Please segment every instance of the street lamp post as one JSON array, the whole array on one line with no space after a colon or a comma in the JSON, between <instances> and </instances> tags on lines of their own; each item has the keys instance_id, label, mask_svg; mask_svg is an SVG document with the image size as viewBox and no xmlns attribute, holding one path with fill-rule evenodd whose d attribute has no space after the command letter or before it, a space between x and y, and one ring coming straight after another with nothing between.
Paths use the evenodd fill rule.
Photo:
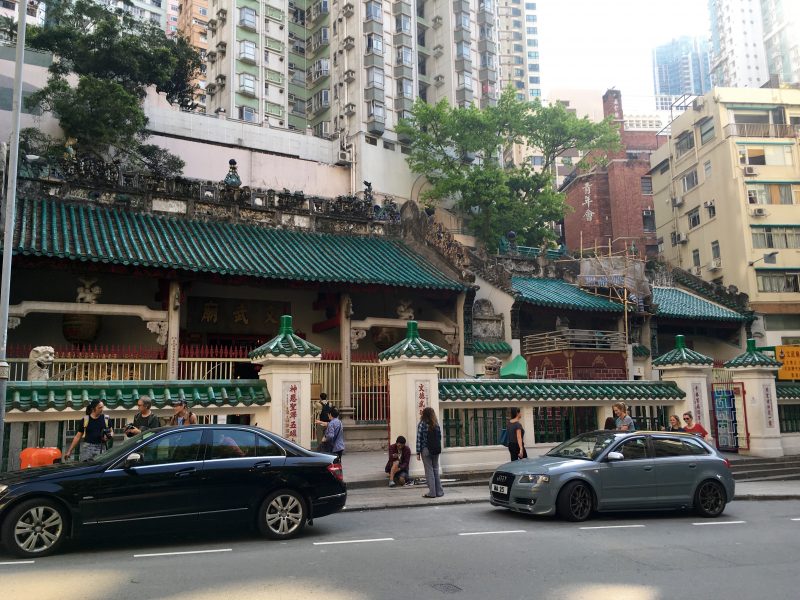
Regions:
<instances>
[{"instance_id":1,"label":"street lamp post","mask_svg":"<svg viewBox=\"0 0 800 600\"><path fill-rule=\"evenodd\" d=\"M12 107L12 130L4 213L2 272L0 278L0 375L6 375L0 378L0 470L2 470L2 450L4 446L6 397L9 371L6 359L8 336L8 324L10 297L10 285L15 213L18 163L19 155L21 109L22 99L22 75L24 60L27 8L27 1L17 0L18 15L15 70Z\"/></svg>"}]
</instances>

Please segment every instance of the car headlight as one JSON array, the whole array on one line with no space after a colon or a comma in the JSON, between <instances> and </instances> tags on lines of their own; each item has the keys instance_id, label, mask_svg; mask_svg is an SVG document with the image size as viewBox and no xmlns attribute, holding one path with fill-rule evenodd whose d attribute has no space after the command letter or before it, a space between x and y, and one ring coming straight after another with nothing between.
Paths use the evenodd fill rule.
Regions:
<instances>
[{"instance_id":1,"label":"car headlight","mask_svg":"<svg viewBox=\"0 0 800 600\"><path fill-rule=\"evenodd\" d=\"M541 483L546 483L550 481L550 477L546 475L532 474L526 474L519 477L518 483L523 484L531 484L535 485Z\"/></svg>"},{"instance_id":2,"label":"car headlight","mask_svg":"<svg viewBox=\"0 0 800 600\"><path fill-rule=\"evenodd\" d=\"M0 485L0 494L4 493L7 490L8 486L6 485Z\"/></svg>"}]
</instances>

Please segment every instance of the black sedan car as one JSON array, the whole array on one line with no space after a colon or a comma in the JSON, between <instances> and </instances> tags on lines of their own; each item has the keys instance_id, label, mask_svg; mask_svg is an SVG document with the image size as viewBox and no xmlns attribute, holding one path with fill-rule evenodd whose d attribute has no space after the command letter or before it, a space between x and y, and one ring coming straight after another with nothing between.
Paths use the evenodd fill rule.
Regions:
<instances>
[{"instance_id":1,"label":"black sedan car","mask_svg":"<svg viewBox=\"0 0 800 600\"><path fill-rule=\"evenodd\" d=\"M92 460L23 470L0 475L0 536L7 550L20 557L41 557L57 551L66 538L90 531L198 528L205 524L235 521L256 526L260 533L273 539L288 539L298 534L309 521L341 510L347 498L341 465L334 463L334 456L310 452L279 436L255 427L227 425L199 425L176 428L162 428L142 432Z\"/></svg>"}]
</instances>

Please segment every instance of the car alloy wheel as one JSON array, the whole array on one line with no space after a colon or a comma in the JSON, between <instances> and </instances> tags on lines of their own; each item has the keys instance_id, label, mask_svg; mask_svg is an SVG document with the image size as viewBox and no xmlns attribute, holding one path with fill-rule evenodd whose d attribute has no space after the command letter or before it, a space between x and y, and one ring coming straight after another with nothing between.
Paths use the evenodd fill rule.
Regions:
<instances>
[{"instance_id":1,"label":"car alloy wheel","mask_svg":"<svg viewBox=\"0 0 800 600\"><path fill-rule=\"evenodd\" d=\"M706 517L716 517L723 513L726 502L726 495L722 486L718 481L708 481L702 482L696 493L696 499L695 506L699 514Z\"/></svg>"},{"instance_id":2,"label":"car alloy wheel","mask_svg":"<svg viewBox=\"0 0 800 600\"><path fill-rule=\"evenodd\" d=\"M56 504L44 499L35 499L21 504L12 511L4 524L3 538L7 543L8 549L18 556L22 557L45 556L56 551L63 541L65 534L65 519L61 509Z\"/></svg>"},{"instance_id":3,"label":"car alloy wheel","mask_svg":"<svg viewBox=\"0 0 800 600\"><path fill-rule=\"evenodd\" d=\"M567 484L561 491L558 496L557 505L558 514L569 521L584 521L590 516L593 506L593 499L592 492L586 484L578 481L574 481Z\"/></svg>"},{"instance_id":4,"label":"car alloy wheel","mask_svg":"<svg viewBox=\"0 0 800 600\"><path fill-rule=\"evenodd\" d=\"M281 490L270 495L262 504L259 521L259 528L264 535L277 539L287 539L299 534L306 522L306 512L305 503L301 496L290 490Z\"/></svg>"}]
</instances>

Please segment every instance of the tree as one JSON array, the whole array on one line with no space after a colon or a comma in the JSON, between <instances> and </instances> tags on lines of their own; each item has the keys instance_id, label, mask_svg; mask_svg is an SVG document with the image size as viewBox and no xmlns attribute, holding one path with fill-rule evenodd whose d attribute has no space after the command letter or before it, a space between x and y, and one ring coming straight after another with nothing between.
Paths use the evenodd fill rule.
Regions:
<instances>
[{"instance_id":1,"label":"tree","mask_svg":"<svg viewBox=\"0 0 800 600\"><path fill-rule=\"evenodd\" d=\"M446 198L452 199L471 232L488 247L494 247L508 231L515 231L517 243L538 246L554 239L555 233L549 224L563 218L566 208L563 196L554 189L551 169L557 157L572 149L601 155L603 150L615 150L619 144L619 133L610 121L595 123L575 117L561 106L544 107L539 103L528 103L517 100L514 89L507 89L495 105L484 109L452 107L444 100L434 105L418 100L412 108L411 118L398 124L398 133L410 139L410 151L407 161L412 171L426 176L430 186L423 195L423 203L433 203ZM527 165L506 164L505 158L517 143L534 148L544 155L545 167L539 172Z\"/></svg>"},{"instance_id":2,"label":"tree","mask_svg":"<svg viewBox=\"0 0 800 600\"><path fill-rule=\"evenodd\" d=\"M149 88L164 94L167 100L184 108L192 108L195 90L192 82L201 69L201 60L197 51L183 38L170 39L154 24L137 20L124 9L111 9L89 0L63 0L48 3L47 22L44 27L30 26L26 35L28 47L54 54L47 85L25 100L30 107L38 106L56 116L66 137L76 139L76 151L108 158L112 157L146 165L154 151L145 144L147 120L142 105ZM157 163L174 167L183 161L162 156ZM0 25L6 31L9 25L3 21Z\"/></svg>"}]
</instances>

